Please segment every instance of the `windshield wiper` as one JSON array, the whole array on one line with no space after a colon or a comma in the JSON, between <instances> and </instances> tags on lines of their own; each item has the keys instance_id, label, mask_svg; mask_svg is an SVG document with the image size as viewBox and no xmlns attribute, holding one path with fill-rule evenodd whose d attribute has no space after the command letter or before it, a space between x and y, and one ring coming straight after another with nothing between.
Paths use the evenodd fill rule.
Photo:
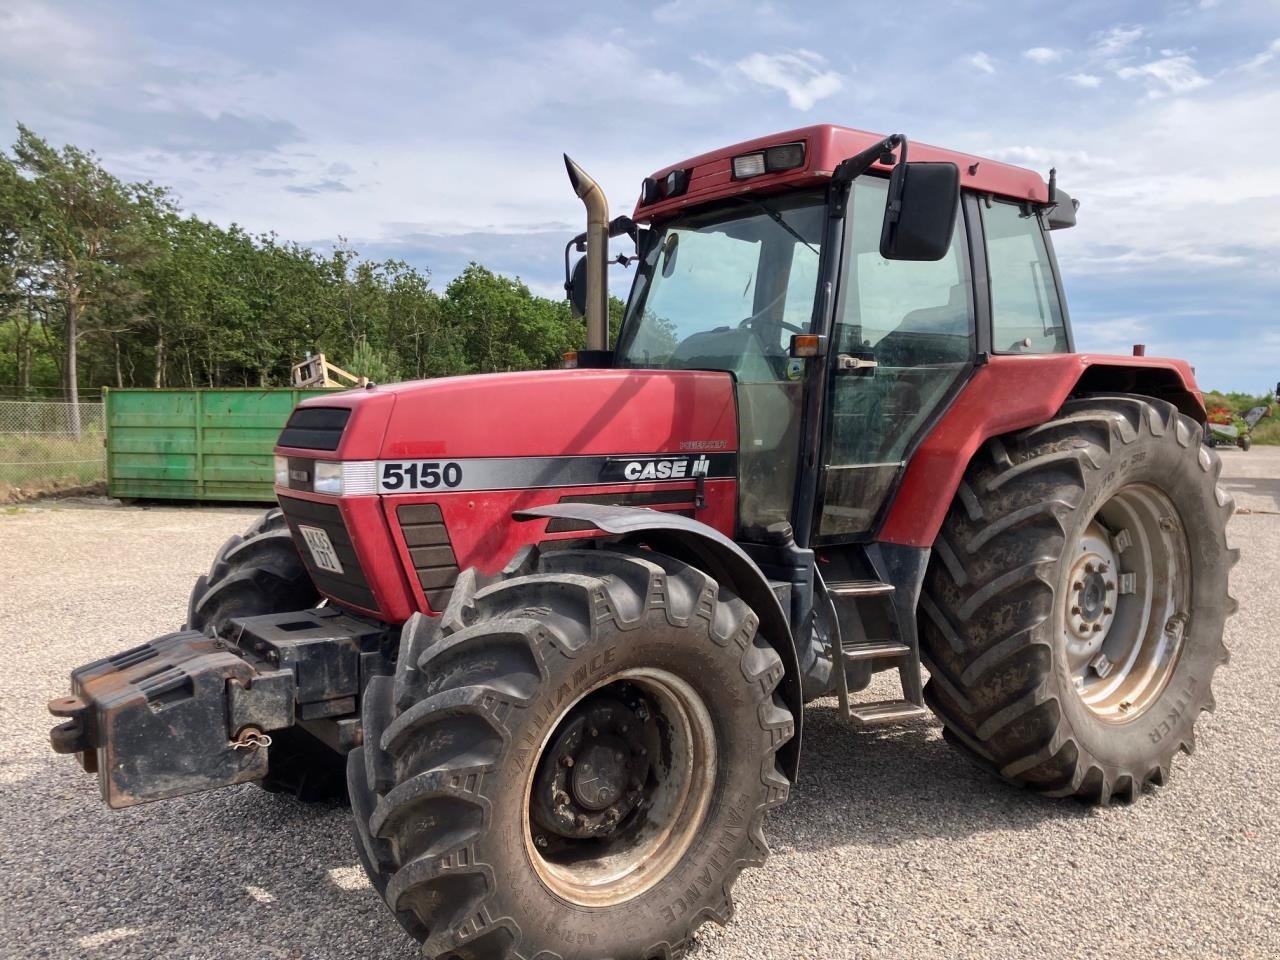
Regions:
<instances>
[{"instance_id":1,"label":"windshield wiper","mask_svg":"<svg viewBox=\"0 0 1280 960\"><path fill-rule=\"evenodd\" d=\"M789 234L813 252L816 256L820 256L819 251L791 226L785 220L777 210L757 198L750 196L745 196L738 198L756 206Z\"/></svg>"}]
</instances>

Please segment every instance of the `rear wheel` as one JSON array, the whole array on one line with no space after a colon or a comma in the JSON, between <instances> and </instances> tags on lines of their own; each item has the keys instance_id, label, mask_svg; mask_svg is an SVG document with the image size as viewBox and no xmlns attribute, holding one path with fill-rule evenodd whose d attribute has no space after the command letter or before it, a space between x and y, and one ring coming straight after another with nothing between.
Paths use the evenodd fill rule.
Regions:
<instances>
[{"instance_id":1,"label":"rear wheel","mask_svg":"<svg viewBox=\"0 0 1280 960\"><path fill-rule=\"evenodd\" d=\"M477 591L474 572L461 575L447 610L439 620L416 616L406 624L395 678L375 678L364 696L365 745L350 756L348 772L361 855L375 886L429 958L555 957L565 960L676 958L684 954L694 930L708 919L726 923L732 911L730 889L741 869L764 861L763 817L785 799L789 784L777 767L776 751L793 733L793 718L773 692L784 674L781 659L757 632L758 619L747 606L705 574L674 559L650 552L599 549L526 554L495 583Z\"/></svg>"},{"instance_id":2,"label":"rear wheel","mask_svg":"<svg viewBox=\"0 0 1280 960\"><path fill-rule=\"evenodd\" d=\"M1106 803L1116 795L1132 800L1143 786L1164 784L1177 751L1194 749L1194 725L1201 711L1214 707L1210 686L1215 669L1228 658L1222 639L1225 618L1236 608L1227 591L1229 570L1236 558L1224 536L1232 501L1216 484L1221 464L1201 443L1201 427L1162 401L1122 396L1072 400L1050 423L988 443L973 460L936 544L922 599L922 648L931 676L925 695L952 743L1012 781L1048 793Z\"/></svg>"},{"instance_id":3,"label":"rear wheel","mask_svg":"<svg viewBox=\"0 0 1280 960\"><path fill-rule=\"evenodd\" d=\"M233 536L221 546L208 574L198 579L189 597L187 628L216 634L225 631L232 619L310 609L322 600L307 572L280 509L270 510L253 522L242 536ZM339 798L345 794L345 759L302 729L289 728L272 732L267 777L258 783L267 791L288 793L307 802Z\"/></svg>"},{"instance_id":4,"label":"rear wheel","mask_svg":"<svg viewBox=\"0 0 1280 960\"><path fill-rule=\"evenodd\" d=\"M1239 446L1243 451L1247 451L1252 447L1253 443L1252 437L1248 434L1244 434L1238 441Z\"/></svg>"}]
</instances>

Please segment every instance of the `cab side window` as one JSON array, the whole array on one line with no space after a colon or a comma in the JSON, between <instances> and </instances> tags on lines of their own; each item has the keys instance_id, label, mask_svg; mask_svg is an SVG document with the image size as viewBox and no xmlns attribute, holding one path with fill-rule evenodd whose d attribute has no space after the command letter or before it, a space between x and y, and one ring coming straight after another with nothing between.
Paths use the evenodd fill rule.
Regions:
<instances>
[{"instance_id":1,"label":"cab side window","mask_svg":"<svg viewBox=\"0 0 1280 960\"><path fill-rule=\"evenodd\" d=\"M1018 204L993 202L981 204L989 274L992 314L992 347L996 353L1037 354L1068 352L1066 330L1046 244L1039 218Z\"/></svg>"}]
</instances>

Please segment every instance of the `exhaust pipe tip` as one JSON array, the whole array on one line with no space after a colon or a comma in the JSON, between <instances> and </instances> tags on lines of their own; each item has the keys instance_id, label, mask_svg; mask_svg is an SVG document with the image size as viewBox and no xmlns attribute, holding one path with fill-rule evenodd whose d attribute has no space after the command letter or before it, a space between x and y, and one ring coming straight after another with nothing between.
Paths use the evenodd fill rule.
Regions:
<instances>
[{"instance_id":1,"label":"exhaust pipe tip","mask_svg":"<svg viewBox=\"0 0 1280 960\"><path fill-rule=\"evenodd\" d=\"M607 260L609 237L608 204L603 191L597 182L566 154L564 154L565 167L573 190L585 206L587 215L586 270L587 287L585 301L586 349L590 351L607 351L608 328Z\"/></svg>"}]
</instances>

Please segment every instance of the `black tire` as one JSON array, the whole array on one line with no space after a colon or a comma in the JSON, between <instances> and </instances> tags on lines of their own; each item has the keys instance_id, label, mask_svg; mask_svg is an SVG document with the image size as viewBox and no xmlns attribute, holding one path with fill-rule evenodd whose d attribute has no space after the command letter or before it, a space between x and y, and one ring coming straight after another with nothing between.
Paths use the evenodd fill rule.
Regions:
<instances>
[{"instance_id":1,"label":"black tire","mask_svg":"<svg viewBox=\"0 0 1280 960\"><path fill-rule=\"evenodd\" d=\"M221 632L232 618L308 609L315 606L321 598L304 565L281 510L277 508L267 512L251 524L243 536L231 536L219 550L208 574L197 579L189 599L186 629Z\"/></svg>"},{"instance_id":2,"label":"black tire","mask_svg":"<svg viewBox=\"0 0 1280 960\"><path fill-rule=\"evenodd\" d=\"M252 523L242 536L233 536L219 549L209 573L197 579L189 598L186 628L215 633L223 632L233 618L306 610L316 606L322 599L306 570L281 510L271 509ZM270 792L289 794L305 802L321 802L345 797L345 759L302 729L290 728L272 732L267 777L258 784Z\"/></svg>"},{"instance_id":3,"label":"black tire","mask_svg":"<svg viewBox=\"0 0 1280 960\"><path fill-rule=\"evenodd\" d=\"M1252 437L1248 434L1243 434L1237 443L1242 451L1247 451L1252 448L1253 442Z\"/></svg>"},{"instance_id":4,"label":"black tire","mask_svg":"<svg viewBox=\"0 0 1280 960\"><path fill-rule=\"evenodd\" d=\"M1228 593L1228 575L1239 554L1227 546L1226 526L1234 504L1217 484L1221 464L1203 444L1201 426L1164 401L1128 396L1099 396L1070 401L1049 423L987 443L970 465L935 545L921 602L921 648L931 676L925 692L928 704L943 722L945 737L957 748L1014 783L1048 794L1106 803L1116 796L1132 801L1142 788L1166 783L1177 750L1191 753L1198 714L1214 707L1210 680L1228 655L1222 639L1225 620L1237 606ZM1168 650L1148 681L1135 673L1141 696L1109 706L1109 714L1088 704L1068 659L1070 621L1080 615L1079 555L1073 552L1108 506L1132 492L1170 506L1177 518L1150 513L1165 538L1152 547L1185 558L1186 577L1169 577L1167 590L1184 592L1173 617L1154 613L1139 629L1123 631L1119 640ZM1135 590L1132 579L1104 602L1120 608L1127 591L1136 605L1165 587ZM1105 686L1106 671L1088 680ZM1157 624L1172 645L1162 648Z\"/></svg>"},{"instance_id":5,"label":"black tire","mask_svg":"<svg viewBox=\"0 0 1280 960\"><path fill-rule=\"evenodd\" d=\"M361 858L376 888L427 957L466 960L515 957L567 960L679 958L696 928L709 919L725 924L733 911L730 888L743 867L760 865L769 853L761 830L765 813L785 800L790 785L777 766L776 752L794 733L793 718L774 692L784 673L780 657L756 632L758 619L744 603L700 571L660 554L620 549L565 550L541 554L529 547L491 584L480 589L474 570L462 573L442 618L413 617L405 626L395 678L374 678L364 697L364 746L349 757L348 775ZM655 667L677 674L701 699L715 727L714 786L706 785L706 813L670 870L654 870L659 878L621 902L587 906L555 894L540 874L527 820L534 772L559 723L621 672Z\"/></svg>"}]
</instances>

